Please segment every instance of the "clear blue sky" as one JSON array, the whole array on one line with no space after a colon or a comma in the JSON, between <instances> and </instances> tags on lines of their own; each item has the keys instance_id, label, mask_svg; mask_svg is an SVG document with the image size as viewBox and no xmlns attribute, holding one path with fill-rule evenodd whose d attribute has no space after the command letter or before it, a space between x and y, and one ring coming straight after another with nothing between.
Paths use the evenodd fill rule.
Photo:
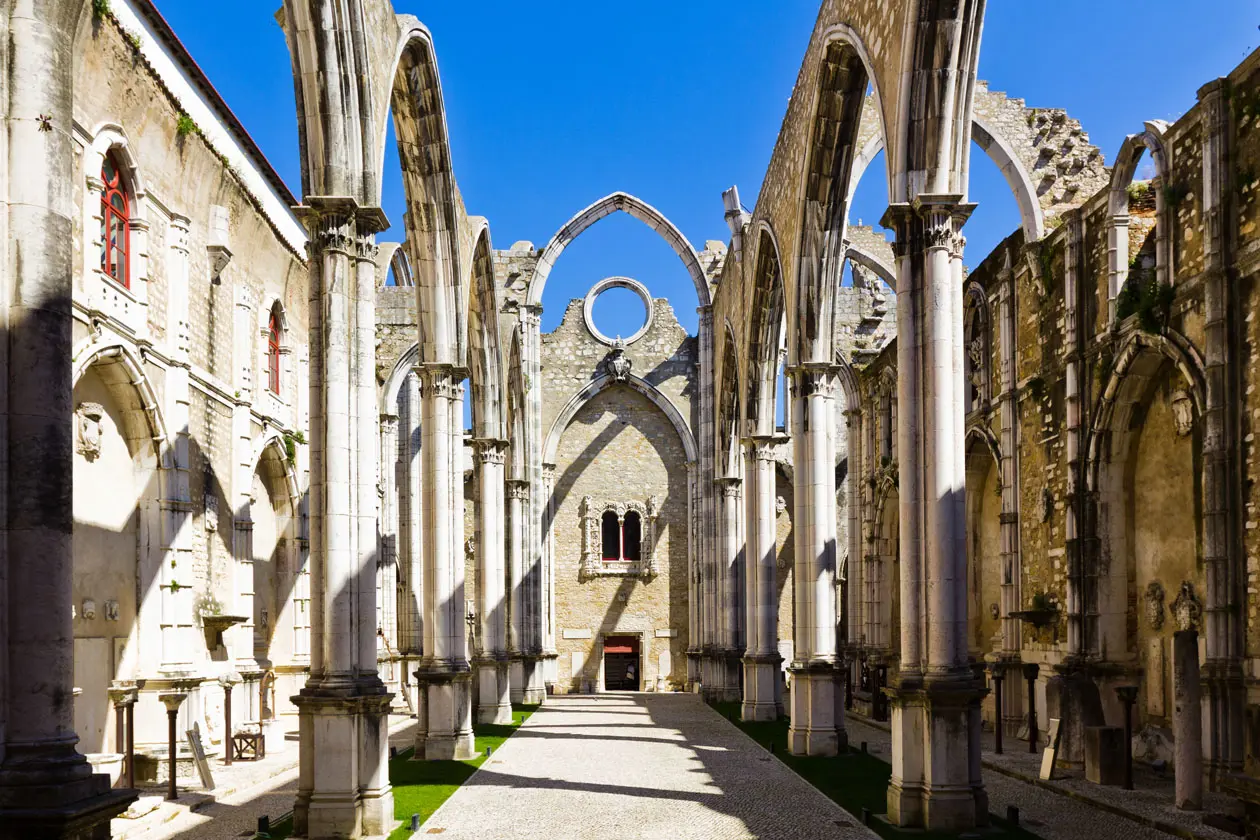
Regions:
<instances>
[{"instance_id":1,"label":"clear blue sky","mask_svg":"<svg viewBox=\"0 0 1260 840\"><path fill-rule=\"evenodd\" d=\"M541 247L570 216L615 189L634 193L666 213L699 250L707 239L728 240L719 193L735 183L745 204L752 208L815 20L817 0L782 0L773 4L743 0L639 0L629 3L395 0L398 11L416 14L435 34L456 175L469 212L489 217L496 248L526 239ZM1080 120L1110 164L1124 137L1150 118L1174 119L1193 105L1198 86L1233 69L1260 41L1256 0L1211 0L1198 4L1151 0L1138 6L1107 0L1063 0L1049 7L1016 0L994 0L988 4L980 73L992 86L1037 107L1063 107ZM273 14L280 0L219 0L210 12L203 0L156 0L163 13L292 189L301 193L296 123L289 55ZM644 282L656 297L669 297L683 324L695 332L695 292L679 260L657 235L622 213L593 226L564 253L546 287L544 329L553 329L568 302L603 277L626 274ZM975 149L971 197L981 205L968 225L968 263L974 265L1020 223L1016 206L996 168ZM851 218L875 223L887 204L882 166L872 166L858 191ZM388 156L384 205L396 228L383 238L401 237L402 196L395 155ZM623 299L600 307L601 327L608 334L634 332L635 306Z\"/></svg>"}]
</instances>

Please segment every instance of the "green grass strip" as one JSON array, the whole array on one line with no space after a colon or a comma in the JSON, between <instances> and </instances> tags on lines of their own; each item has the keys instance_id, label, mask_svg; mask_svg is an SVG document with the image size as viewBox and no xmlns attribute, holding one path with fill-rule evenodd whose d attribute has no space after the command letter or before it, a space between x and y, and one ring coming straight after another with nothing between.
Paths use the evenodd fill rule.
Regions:
<instances>
[{"instance_id":1,"label":"green grass strip","mask_svg":"<svg viewBox=\"0 0 1260 840\"><path fill-rule=\"evenodd\" d=\"M474 729L476 758L464 761L411 761L414 750L408 749L389 761L389 773L394 795L395 818L403 822L390 836L390 840L408 840L411 835L410 822L412 814L418 814L421 825L487 760L485 753L486 748L496 751L539 706L535 705L513 704L513 720L511 724L475 724ZM270 840L282 840L289 837L293 829L291 812L271 825Z\"/></svg>"},{"instance_id":2,"label":"green grass strip","mask_svg":"<svg viewBox=\"0 0 1260 840\"><path fill-rule=\"evenodd\" d=\"M539 706L533 705L513 704L513 720L511 724L474 724L476 758L464 761L412 761L410 749L390 761L390 779L393 786L396 818L404 823L390 835L390 840L406 840L411 836L410 821L412 814L418 814L421 825L487 760L485 750L490 747L495 752Z\"/></svg>"},{"instance_id":3,"label":"green grass strip","mask_svg":"<svg viewBox=\"0 0 1260 840\"><path fill-rule=\"evenodd\" d=\"M887 812L887 789L891 775L891 766L877 757L852 749L846 754L834 757L804 757L791 755L787 749L789 721L785 718L772 722L743 722L739 720L740 703L712 703L715 710L765 748L773 751L776 757L860 822L863 809L868 809L873 816ZM957 833L905 830L873 817L869 827L879 836L888 840L942 840L959 837ZM989 828L963 832L997 840L1038 840L1037 836L1023 828L991 814Z\"/></svg>"}]
</instances>

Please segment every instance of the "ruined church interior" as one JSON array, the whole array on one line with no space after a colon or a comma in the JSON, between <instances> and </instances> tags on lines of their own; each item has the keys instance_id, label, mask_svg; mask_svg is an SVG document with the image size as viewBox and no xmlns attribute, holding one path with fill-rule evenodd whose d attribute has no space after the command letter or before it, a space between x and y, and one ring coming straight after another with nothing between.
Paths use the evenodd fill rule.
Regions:
<instances>
[{"instance_id":1,"label":"ruined church interior","mask_svg":"<svg viewBox=\"0 0 1260 840\"><path fill-rule=\"evenodd\" d=\"M300 180L283 178L160 10L177 0L18 0L0 3L0 314L0 840L214 840L218 838L767 838L1260 838L1260 451L1260 129L1260 49L1227 60L1179 94L1183 112L1140 119L1116 136L1093 135L1067 102L1030 102L981 76L985 0L821 0L761 156L756 182L713 192L695 242L652 196L616 187L575 202L542 241L507 241L460 187L451 136L494 128L448 120L440 32L424 23L425 3L384 0L287 0L257 16L282 32L292 92L271 119L296 123ZM564 274L606 220L626 219L668 255L677 283L648 276ZM996 236L968 236L987 209L971 188L982 173L1003 195Z\"/></svg>"}]
</instances>

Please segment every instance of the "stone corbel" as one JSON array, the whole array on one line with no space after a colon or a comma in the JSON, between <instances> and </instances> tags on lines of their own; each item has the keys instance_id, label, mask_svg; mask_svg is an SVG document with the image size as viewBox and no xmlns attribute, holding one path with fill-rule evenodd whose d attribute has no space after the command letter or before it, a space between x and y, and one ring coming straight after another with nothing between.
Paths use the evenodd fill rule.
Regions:
<instances>
[{"instance_id":1,"label":"stone corbel","mask_svg":"<svg viewBox=\"0 0 1260 840\"><path fill-rule=\"evenodd\" d=\"M233 257L233 253L227 245L207 245L210 269L210 279L212 284L217 285L221 284L221 276Z\"/></svg>"}]
</instances>

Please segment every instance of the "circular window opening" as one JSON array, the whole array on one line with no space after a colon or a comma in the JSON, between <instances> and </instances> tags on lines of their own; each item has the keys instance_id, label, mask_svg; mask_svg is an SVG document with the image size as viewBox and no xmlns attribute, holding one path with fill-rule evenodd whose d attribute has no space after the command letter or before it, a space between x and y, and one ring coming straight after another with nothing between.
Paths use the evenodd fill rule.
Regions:
<instances>
[{"instance_id":1,"label":"circular window opening","mask_svg":"<svg viewBox=\"0 0 1260 840\"><path fill-rule=\"evenodd\" d=\"M652 317L651 299L647 290L642 284L628 278L609 278L597 284L588 294L585 304L587 326L597 340L610 345L619 339L628 344L640 338L650 326Z\"/></svg>"}]
</instances>

